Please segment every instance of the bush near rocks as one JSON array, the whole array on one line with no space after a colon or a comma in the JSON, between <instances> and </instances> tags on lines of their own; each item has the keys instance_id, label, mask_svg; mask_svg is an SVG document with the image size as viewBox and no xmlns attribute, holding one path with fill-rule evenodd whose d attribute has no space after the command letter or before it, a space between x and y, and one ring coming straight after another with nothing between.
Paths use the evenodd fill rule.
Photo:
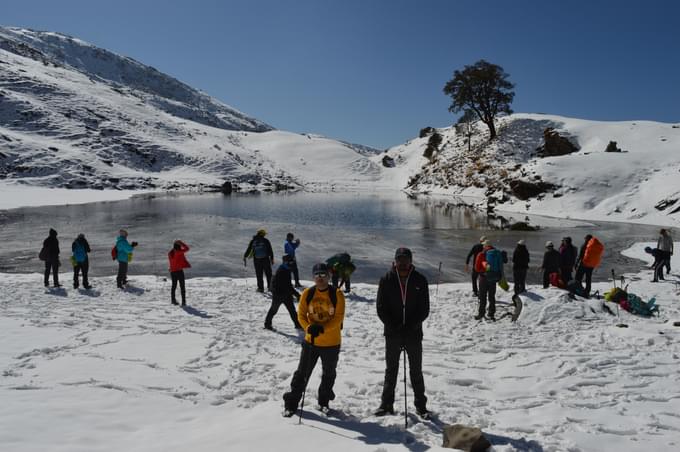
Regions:
<instances>
[{"instance_id":1,"label":"bush near rocks","mask_svg":"<svg viewBox=\"0 0 680 452\"><path fill-rule=\"evenodd\" d=\"M434 132L434 128L429 126L421 129L420 130L419 134L419 138L423 138L433 133Z\"/></svg>"},{"instance_id":2,"label":"bush near rocks","mask_svg":"<svg viewBox=\"0 0 680 452\"><path fill-rule=\"evenodd\" d=\"M605 152L622 152L622 150L621 149L617 147L617 142L613 141L610 141L607 146L605 150Z\"/></svg>"},{"instance_id":3,"label":"bush near rocks","mask_svg":"<svg viewBox=\"0 0 680 452\"><path fill-rule=\"evenodd\" d=\"M521 200L527 200L536 197L549 191L557 188L555 185L541 181L537 182L530 182L518 179L516 180L512 180L509 184L514 196Z\"/></svg>"}]
</instances>

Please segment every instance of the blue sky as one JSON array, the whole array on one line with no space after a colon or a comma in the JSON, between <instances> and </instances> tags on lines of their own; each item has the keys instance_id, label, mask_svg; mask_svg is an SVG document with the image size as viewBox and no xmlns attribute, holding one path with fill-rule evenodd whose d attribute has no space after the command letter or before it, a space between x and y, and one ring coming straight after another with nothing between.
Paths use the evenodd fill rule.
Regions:
<instances>
[{"instance_id":1,"label":"blue sky","mask_svg":"<svg viewBox=\"0 0 680 452\"><path fill-rule=\"evenodd\" d=\"M503 67L516 85L515 112L537 112L599 120L633 120L680 122L680 1L550 1L362 0L137 1L119 0L113 2L36 0L29 2L3 1L0 24L66 33L148 64L185 82L246 113L283 130L317 133L382 149L405 142L426 126L445 127L457 119L447 110L451 100L441 90L454 71L483 58Z\"/></svg>"}]
</instances>

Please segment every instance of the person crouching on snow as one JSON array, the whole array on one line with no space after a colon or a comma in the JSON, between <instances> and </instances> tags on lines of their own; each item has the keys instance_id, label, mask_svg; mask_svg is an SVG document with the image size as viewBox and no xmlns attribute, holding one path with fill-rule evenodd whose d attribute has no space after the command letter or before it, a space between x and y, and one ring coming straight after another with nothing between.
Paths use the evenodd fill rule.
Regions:
<instances>
[{"instance_id":1,"label":"person crouching on snow","mask_svg":"<svg viewBox=\"0 0 680 452\"><path fill-rule=\"evenodd\" d=\"M179 282L182 301L182 306L186 306L185 276L183 269L191 267L184 254L189 251L189 247L182 240L176 240L168 254L169 264L169 272L170 270L172 284L171 289L171 303L176 306L178 303L176 299L176 289Z\"/></svg>"},{"instance_id":2,"label":"person crouching on snow","mask_svg":"<svg viewBox=\"0 0 680 452\"><path fill-rule=\"evenodd\" d=\"M339 356L341 340L341 331L345 310L345 299L342 292L329 284L329 269L325 263L318 263L313 266L314 286L303 290L298 307L298 322L306 332L305 341L302 345L300 357L297 369L294 373L291 383L291 390L283 395L285 407L283 415L290 418L295 413L317 361L321 357L322 367L322 374L321 381L318 391L318 399L319 409L324 412L328 411L329 402L335 398L333 388L336 377L336 369Z\"/></svg>"}]
</instances>

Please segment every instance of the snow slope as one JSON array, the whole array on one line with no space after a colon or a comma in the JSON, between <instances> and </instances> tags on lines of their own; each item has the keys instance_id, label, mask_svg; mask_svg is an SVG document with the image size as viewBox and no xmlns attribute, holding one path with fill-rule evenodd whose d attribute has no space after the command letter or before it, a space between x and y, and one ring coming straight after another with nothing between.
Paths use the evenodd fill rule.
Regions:
<instances>
[{"instance_id":1,"label":"snow slope","mask_svg":"<svg viewBox=\"0 0 680 452\"><path fill-rule=\"evenodd\" d=\"M485 208L490 201L499 211L545 215L566 218L663 224L677 224L680 217L680 125L642 121L609 122L591 121L541 114L514 114L499 119L498 139L489 144L487 128L480 123L475 123L470 152L464 134L451 127L436 130L444 139L432 162L422 156L430 137L419 138L389 150L387 154L398 162L393 179L396 186L410 176L409 190L415 193L434 193L475 198L474 203ZM535 150L544 143L543 132L549 126L580 146L579 152L555 157L540 157ZM557 186L543 195L526 200L517 199L509 184L516 180L531 182L541 181ZM609 141L616 141L623 152L604 152ZM664 201L670 204L664 208Z\"/></svg>"},{"instance_id":2,"label":"snow slope","mask_svg":"<svg viewBox=\"0 0 680 452\"><path fill-rule=\"evenodd\" d=\"M331 168L333 174L346 176L348 180L375 180L381 170L369 160L367 148L316 136L275 131L260 121L250 118L168 76L128 58L119 56L72 38L57 34L0 28L0 177L3 186L22 185L103 190L216 189L228 180L243 189L274 190L285 188L298 189L317 180L328 182L329 173L317 175L318 166L304 172L306 160L317 161ZM319 149L330 155L330 160L319 153Z\"/></svg>"},{"instance_id":3,"label":"snow slope","mask_svg":"<svg viewBox=\"0 0 680 452\"><path fill-rule=\"evenodd\" d=\"M274 318L275 333L261 329L270 298L255 292L254 279L200 278L187 280L190 307L183 309L169 304L169 282L153 276L136 276L127 291L116 291L112 278L94 278L95 290L43 289L39 274L1 274L0 279L0 298L0 426L0 449L16 451L169 451L320 450L337 451L440 450L443 425L456 422L479 426L490 438L496 451L625 451L676 450L680 445L680 373L680 328L672 326L680 317L677 294L678 273L665 284L649 284L650 270L627 276L631 291L646 297L655 296L661 306L660 318L644 319L620 311L616 317L605 313L597 301L568 301L561 290L532 287L523 299L526 306L518 322L477 323L472 320L475 307L468 284L447 284L431 288L432 310L425 324L424 367L429 408L437 414L433 422L418 422L409 403L409 429L403 430L403 385L397 385L397 415L379 419L371 414L379 403L384 368L382 331L375 312L376 285L357 284L348 299L333 407L340 413L327 419L314 408L320 373L317 367L310 383L303 420L281 418L282 399L298 361L300 340L283 310ZM643 244L638 244L625 253L644 259ZM605 290L610 283L597 283L594 289ZM508 294L499 293L499 300L508 302Z\"/></svg>"}]
</instances>

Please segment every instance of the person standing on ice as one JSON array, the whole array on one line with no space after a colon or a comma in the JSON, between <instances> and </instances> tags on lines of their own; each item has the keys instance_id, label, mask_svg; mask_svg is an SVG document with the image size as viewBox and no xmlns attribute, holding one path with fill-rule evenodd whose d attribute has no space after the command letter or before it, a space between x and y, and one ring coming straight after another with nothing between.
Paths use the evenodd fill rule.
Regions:
<instances>
[{"instance_id":1,"label":"person standing on ice","mask_svg":"<svg viewBox=\"0 0 680 452\"><path fill-rule=\"evenodd\" d=\"M266 316L264 324L264 329L273 330L272 321L278 310L281 304L284 304L291 317L295 328L301 330L302 328L297 319L297 313L294 306L293 297L299 299L300 295L291 283L291 261L294 259L289 255L285 253L282 257L282 263L278 268L273 277L272 286L272 301L271 306Z\"/></svg>"},{"instance_id":2,"label":"person standing on ice","mask_svg":"<svg viewBox=\"0 0 680 452\"><path fill-rule=\"evenodd\" d=\"M466 272L470 272L470 261L472 261L472 270L471 275L472 287L474 295L478 297L478 279L479 275L474 267L475 260L478 254L482 251L483 247L482 243L486 240L486 236L481 236L479 242L474 245L473 246L468 254L466 259L465 270Z\"/></svg>"},{"instance_id":3,"label":"person standing on ice","mask_svg":"<svg viewBox=\"0 0 680 452\"><path fill-rule=\"evenodd\" d=\"M176 240L173 244L173 248L168 252L169 266L169 272L170 270L172 284L171 289L171 303L176 306L178 303L176 299L176 289L179 282L182 301L182 306L186 306L186 299L185 280L184 269L191 267L184 254L189 251L189 247L182 240Z\"/></svg>"},{"instance_id":4,"label":"person standing on ice","mask_svg":"<svg viewBox=\"0 0 680 452\"><path fill-rule=\"evenodd\" d=\"M513 263L513 277L514 285L513 289L515 294L519 294L526 291L526 279L530 260L530 256L524 240L519 240L517 243L516 249L514 250L512 259Z\"/></svg>"},{"instance_id":5,"label":"person standing on ice","mask_svg":"<svg viewBox=\"0 0 680 452\"><path fill-rule=\"evenodd\" d=\"M414 394L414 402L418 415L426 419L431 415L427 409L427 400L422 369L422 347L423 333L422 324L429 315L430 305L428 283L427 279L415 269L412 263L412 252L407 248L400 247L396 251L392 269L380 280L377 294L376 307L378 316L384 325L385 349L385 358L386 366L380 406L374 414L379 417L394 413L394 401L401 354L403 350L408 357L410 379Z\"/></svg>"},{"instance_id":6,"label":"person standing on ice","mask_svg":"<svg viewBox=\"0 0 680 452\"><path fill-rule=\"evenodd\" d=\"M269 292L271 289L272 266L274 263L274 256L271 244L269 240L265 238L266 232L264 229L260 229L253 237L248 246L243 256L244 266L246 265L246 259L253 256L254 266L256 273L258 292L264 292L263 272L266 277L267 289Z\"/></svg>"},{"instance_id":7,"label":"person standing on ice","mask_svg":"<svg viewBox=\"0 0 680 452\"><path fill-rule=\"evenodd\" d=\"M284 244L284 254L289 256L289 261L287 265L295 280L295 288L301 288L302 286L299 280L299 273L296 256L296 250L300 245L300 239L294 239L294 234L289 232L286 236L286 240Z\"/></svg>"},{"instance_id":8,"label":"person standing on ice","mask_svg":"<svg viewBox=\"0 0 680 452\"><path fill-rule=\"evenodd\" d=\"M329 409L329 402L335 399L333 388L335 381L341 342L341 331L345 310L345 299L342 292L329 284L329 269L325 263L316 263L313 268L314 286L305 289L301 295L297 313L297 319L302 329L306 332L297 369L293 374L290 391L283 394L284 404L284 417L291 417L295 412L318 359L322 361L322 375L317 397L319 409L327 413Z\"/></svg>"},{"instance_id":9,"label":"person standing on ice","mask_svg":"<svg viewBox=\"0 0 680 452\"><path fill-rule=\"evenodd\" d=\"M138 243L134 241L130 244L127 239L128 233L125 229L121 229L117 238L115 248L116 259L118 263L117 286L120 289L124 288L124 285L127 284L127 275L129 262L131 261L134 248L137 247Z\"/></svg>"},{"instance_id":10,"label":"person standing on ice","mask_svg":"<svg viewBox=\"0 0 680 452\"><path fill-rule=\"evenodd\" d=\"M575 276L575 280L581 284L585 276L586 282L584 292L586 298L588 298L590 294L592 278L592 274L595 268L600 265L604 249L603 244L596 238L589 234L584 237L584 243L580 249L577 270Z\"/></svg>"},{"instance_id":11,"label":"person standing on ice","mask_svg":"<svg viewBox=\"0 0 680 452\"><path fill-rule=\"evenodd\" d=\"M57 238L57 231L51 228L50 228L48 237L44 240L42 249L39 258L45 262L44 279L44 286L49 288L49 280L50 272L52 272L54 287L60 287L58 269L60 265L59 257L60 251L59 246L59 242Z\"/></svg>"},{"instance_id":12,"label":"person standing on ice","mask_svg":"<svg viewBox=\"0 0 680 452\"><path fill-rule=\"evenodd\" d=\"M670 265L671 257L673 254L673 241L671 236L667 229L660 229L660 235L657 241L657 248L662 252L661 257L662 262L658 267L658 271L655 275L655 279L659 279L663 280L663 268L666 267L666 274L670 273Z\"/></svg>"},{"instance_id":13,"label":"person standing on ice","mask_svg":"<svg viewBox=\"0 0 680 452\"><path fill-rule=\"evenodd\" d=\"M73 280L73 286L76 290L79 286L79 274L82 270L82 276L83 286L86 290L91 288L88 281L89 262L88 255L91 250L89 245L83 233L80 233L72 244L73 261L74 261L73 269L74 273Z\"/></svg>"}]
</instances>

